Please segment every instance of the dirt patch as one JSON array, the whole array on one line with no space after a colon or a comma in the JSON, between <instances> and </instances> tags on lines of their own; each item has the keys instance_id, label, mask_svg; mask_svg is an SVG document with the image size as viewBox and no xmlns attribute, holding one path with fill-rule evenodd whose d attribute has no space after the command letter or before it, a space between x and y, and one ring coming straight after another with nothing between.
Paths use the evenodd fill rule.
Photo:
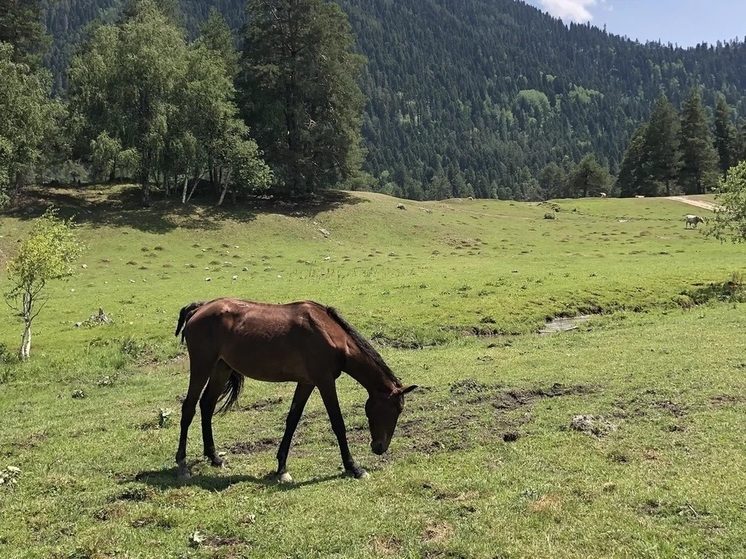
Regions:
<instances>
[{"instance_id":1,"label":"dirt patch","mask_svg":"<svg viewBox=\"0 0 746 559\"><path fill-rule=\"evenodd\" d=\"M125 501L142 502L147 500L152 497L152 493L147 488L141 487L128 487L121 492L118 496L114 497L114 500L119 501Z\"/></svg>"},{"instance_id":2,"label":"dirt patch","mask_svg":"<svg viewBox=\"0 0 746 559\"><path fill-rule=\"evenodd\" d=\"M253 410L262 410L274 407L281 404L284 400L282 396L277 396L279 397L261 399L254 402L247 406L242 407L240 411Z\"/></svg>"},{"instance_id":3,"label":"dirt patch","mask_svg":"<svg viewBox=\"0 0 746 559\"><path fill-rule=\"evenodd\" d=\"M681 417L687 414L685 407L681 404L676 403L670 400L662 400L664 401L655 402L654 405L655 406L666 411L670 413L676 417Z\"/></svg>"},{"instance_id":4,"label":"dirt patch","mask_svg":"<svg viewBox=\"0 0 746 559\"><path fill-rule=\"evenodd\" d=\"M251 454L264 451L277 449L279 443L276 439L270 438L263 438L256 441L243 441L235 443L229 447L230 452L234 454Z\"/></svg>"},{"instance_id":5,"label":"dirt patch","mask_svg":"<svg viewBox=\"0 0 746 559\"><path fill-rule=\"evenodd\" d=\"M514 389L503 391L496 394L492 406L500 410L510 410L530 404L539 399L550 398L576 394L587 394L593 391L589 387L582 385L565 386L560 383L555 383L550 388L546 389L537 388L528 390Z\"/></svg>"},{"instance_id":6,"label":"dirt patch","mask_svg":"<svg viewBox=\"0 0 746 559\"><path fill-rule=\"evenodd\" d=\"M429 522L423 531L421 538L424 543L442 543L450 539L454 533L454 529L452 525L444 521L431 522Z\"/></svg>"},{"instance_id":7,"label":"dirt patch","mask_svg":"<svg viewBox=\"0 0 746 559\"><path fill-rule=\"evenodd\" d=\"M398 349L418 350L424 348L425 344L415 339L392 337L382 333L375 333L371 338L371 340L383 347L388 347ZM436 344L427 344L431 346Z\"/></svg>"},{"instance_id":8,"label":"dirt patch","mask_svg":"<svg viewBox=\"0 0 746 559\"><path fill-rule=\"evenodd\" d=\"M551 495L543 495L528 505L528 509L532 512L539 513L558 511L563 507L559 497Z\"/></svg>"},{"instance_id":9,"label":"dirt patch","mask_svg":"<svg viewBox=\"0 0 746 559\"><path fill-rule=\"evenodd\" d=\"M730 407L746 403L746 397L738 395L724 394L720 394L710 398L710 402L712 406L717 407Z\"/></svg>"},{"instance_id":10,"label":"dirt patch","mask_svg":"<svg viewBox=\"0 0 746 559\"><path fill-rule=\"evenodd\" d=\"M399 556L403 548L403 544L401 540L394 536L384 536L380 535L372 538L370 545L376 556Z\"/></svg>"},{"instance_id":11,"label":"dirt patch","mask_svg":"<svg viewBox=\"0 0 746 559\"><path fill-rule=\"evenodd\" d=\"M450 385L450 393L456 395L467 395L487 392L495 389L494 385L492 386L482 383L471 378L467 378L455 382Z\"/></svg>"}]
</instances>

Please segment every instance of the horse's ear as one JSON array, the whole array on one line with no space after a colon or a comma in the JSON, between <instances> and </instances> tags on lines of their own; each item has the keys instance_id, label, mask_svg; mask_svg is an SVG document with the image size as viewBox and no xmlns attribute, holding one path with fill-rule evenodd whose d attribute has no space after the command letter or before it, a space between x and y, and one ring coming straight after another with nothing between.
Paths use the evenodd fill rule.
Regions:
<instances>
[{"instance_id":1,"label":"horse's ear","mask_svg":"<svg viewBox=\"0 0 746 559\"><path fill-rule=\"evenodd\" d=\"M400 394L403 395L404 395L419 387L416 385L410 385L410 386L400 389Z\"/></svg>"}]
</instances>

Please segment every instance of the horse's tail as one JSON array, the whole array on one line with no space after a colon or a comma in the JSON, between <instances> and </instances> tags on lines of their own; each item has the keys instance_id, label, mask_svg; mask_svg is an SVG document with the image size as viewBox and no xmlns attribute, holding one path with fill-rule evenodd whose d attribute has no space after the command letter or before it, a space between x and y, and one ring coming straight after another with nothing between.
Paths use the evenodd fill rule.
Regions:
<instances>
[{"instance_id":1,"label":"horse's tail","mask_svg":"<svg viewBox=\"0 0 746 559\"><path fill-rule=\"evenodd\" d=\"M244 376L233 370L223 390L218 399L218 402L224 401L217 413L226 413L231 409L238 399L243 387L244 381Z\"/></svg>"},{"instance_id":2,"label":"horse's tail","mask_svg":"<svg viewBox=\"0 0 746 559\"><path fill-rule=\"evenodd\" d=\"M184 336L185 332L182 332L182 330L191 317L201 306L205 304L204 302L193 302L188 305L184 306L180 311L176 329L174 336L178 336L181 331L182 333L182 343L184 340Z\"/></svg>"},{"instance_id":3,"label":"horse's tail","mask_svg":"<svg viewBox=\"0 0 746 559\"><path fill-rule=\"evenodd\" d=\"M385 362L382 357L370 343L356 330L332 307L326 307L326 311L329 316L342 327L342 328L353 340L358 347L368 358L389 375L399 384L399 381Z\"/></svg>"}]
</instances>

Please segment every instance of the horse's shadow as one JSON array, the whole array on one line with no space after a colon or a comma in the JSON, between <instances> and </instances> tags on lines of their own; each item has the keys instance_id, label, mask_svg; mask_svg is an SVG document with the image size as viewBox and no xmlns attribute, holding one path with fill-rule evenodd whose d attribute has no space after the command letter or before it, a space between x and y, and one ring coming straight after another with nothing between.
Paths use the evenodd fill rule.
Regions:
<instances>
[{"instance_id":1,"label":"horse's shadow","mask_svg":"<svg viewBox=\"0 0 746 559\"><path fill-rule=\"evenodd\" d=\"M134 481L145 484L158 489L163 490L194 486L211 491L223 491L238 483L248 483L280 491L292 490L340 479L345 477L345 473L330 474L296 482L280 483L274 471L262 477L247 475L213 475L197 474L185 480L179 479L177 475L177 468L172 467L159 470L144 471L139 473L134 477Z\"/></svg>"}]
</instances>

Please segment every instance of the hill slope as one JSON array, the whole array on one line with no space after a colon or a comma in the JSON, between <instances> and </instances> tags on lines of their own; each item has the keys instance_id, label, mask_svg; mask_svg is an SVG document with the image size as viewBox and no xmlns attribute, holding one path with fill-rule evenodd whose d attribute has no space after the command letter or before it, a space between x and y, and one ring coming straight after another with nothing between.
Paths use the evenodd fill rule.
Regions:
<instances>
[{"instance_id":1,"label":"hill slope","mask_svg":"<svg viewBox=\"0 0 746 559\"><path fill-rule=\"evenodd\" d=\"M569 164L594 151L616 171L632 130L647 116L656 97L664 91L677 106L693 85L704 85L704 101L712 106L716 92L722 92L740 115L746 114L746 46L742 43L686 49L630 41L586 25L566 25L521 2L513 0L339 0L350 16L360 49L370 61L362 82L369 101L363 125L368 153L367 167L379 181L373 188L413 198L432 197L440 195L530 198L541 194L535 177L549 161ZM72 0L52 4L47 13L47 24L56 39L51 65L60 79L71 40L79 37L79 28L96 15L110 15L121 0ZM241 26L243 0L214 0L207 2L182 1L183 20L192 33L211 5L217 6L235 29ZM442 180L431 185L436 176Z\"/></svg>"}]
</instances>

